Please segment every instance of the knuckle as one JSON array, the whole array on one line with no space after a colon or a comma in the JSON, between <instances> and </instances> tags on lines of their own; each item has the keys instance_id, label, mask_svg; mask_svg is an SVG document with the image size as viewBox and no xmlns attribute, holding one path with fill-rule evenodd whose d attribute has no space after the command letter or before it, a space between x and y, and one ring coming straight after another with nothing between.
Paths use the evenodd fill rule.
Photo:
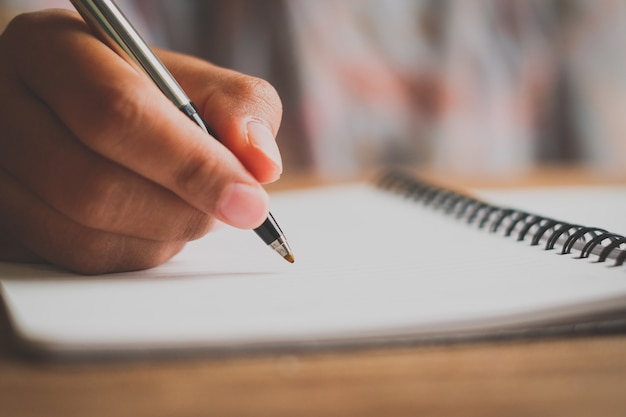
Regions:
<instances>
[{"instance_id":1,"label":"knuckle","mask_svg":"<svg viewBox=\"0 0 626 417\"><path fill-rule=\"evenodd\" d=\"M276 90L270 83L263 79L255 77L249 77L245 76L246 81L247 89L251 95L257 97L261 97L268 100L269 102L280 101Z\"/></svg>"},{"instance_id":2,"label":"knuckle","mask_svg":"<svg viewBox=\"0 0 626 417\"><path fill-rule=\"evenodd\" d=\"M234 99L237 105L247 107L255 107L259 111L270 118L274 115L282 113L282 103L279 95L276 89L270 83L263 79L255 77L243 75L239 75L233 79L226 88L225 94Z\"/></svg>"},{"instance_id":3,"label":"knuckle","mask_svg":"<svg viewBox=\"0 0 626 417\"><path fill-rule=\"evenodd\" d=\"M18 61L21 54L21 49L18 45L27 45L32 43L33 32L38 33L33 30L38 19L35 13L24 13L16 16L9 22L4 30L0 35L0 51L2 52L3 58L0 62L3 66L9 66L14 61Z\"/></svg>"},{"instance_id":4,"label":"knuckle","mask_svg":"<svg viewBox=\"0 0 626 417\"><path fill-rule=\"evenodd\" d=\"M6 27L3 36L10 37L16 37L24 40L30 34L32 29L40 24L44 15L40 12L32 12L30 13L23 13L13 17Z\"/></svg>"},{"instance_id":5,"label":"knuckle","mask_svg":"<svg viewBox=\"0 0 626 417\"><path fill-rule=\"evenodd\" d=\"M20 14L14 17L7 25L3 33L2 34L2 38L6 39L19 38L23 38L26 33L28 32L28 28L31 27L32 17L32 13L27 13L23 14Z\"/></svg>"},{"instance_id":6,"label":"knuckle","mask_svg":"<svg viewBox=\"0 0 626 417\"><path fill-rule=\"evenodd\" d=\"M277 91L270 83L262 79L254 78L250 81L251 85L251 91L253 92L254 96L261 100L273 111L282 111L282 103Z\"/></svg>"},{"instance_id":7,"label":"knuckle","mask_svg":"<svg viewBox=\"0 0 626 417\"><path fill-rule=\"evenodd\" d=\"M176 236L175 240L186 241L196 240L207 234L211 230L214 225L215 221L211 216L197 210L194 210L194 212L187 220L183 226L180 236Z\"/></svg>"},{"instance_id":8,"label":"knuckle","mask_svg":"<svg viewBox=\"0 0 626 417\"><path fill-rule=\"evenodd\" d=\"M138 134L142 131L142 127L147 121L145 103L141 100L141 96L136 89L121 82L114 82L105 86L99 93L99 112L93 115L92 125L97 128L92 130L98 133L92 137L98 140L107 141L107 149L114 149L115 145L123 146L128 139Z\"/></svg>"},{"instance_id":9,"label":"knuckle","mask_svg":"<svg viewBox=\"0 0 626 417\"><path fill-rule=\"evenodd\" d=\"M48 9L48 10L23 13L17 15L10 20L2 34L2 38L13 40L18 40L22 45L25 40L29 44L48 41L52 33L62 27L67 29L69 21L75 24L81 22L74 14L66 10L56 9Z\"/></svg>"}]
</instances>

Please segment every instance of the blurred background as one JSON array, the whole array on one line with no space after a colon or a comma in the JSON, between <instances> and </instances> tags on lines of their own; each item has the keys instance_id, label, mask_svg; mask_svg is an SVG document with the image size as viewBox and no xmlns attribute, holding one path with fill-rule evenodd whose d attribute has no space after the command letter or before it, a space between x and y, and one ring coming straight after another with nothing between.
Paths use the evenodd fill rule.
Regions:
<instances>
[{"instance_id":1,"label":"blurred background","mask_svg":"<svg viewBox=\"0 0 626 417\"><path fill-rule=\"evenodd\" d=\"M626 173L626 2L603 0L243 0L121 0L117 2L152 44L206 58L214 63L267 79L276 87L284 103L284 117L278 140L283 153L286 174L314 173L326 177L354 176L386 163L403 164L466 175L515 176L547 164L581 165L605 173ZM4 25L17 13L49 7L72 8L68 0L0 0L0 24Z\"/></svg>"}]
</instances>

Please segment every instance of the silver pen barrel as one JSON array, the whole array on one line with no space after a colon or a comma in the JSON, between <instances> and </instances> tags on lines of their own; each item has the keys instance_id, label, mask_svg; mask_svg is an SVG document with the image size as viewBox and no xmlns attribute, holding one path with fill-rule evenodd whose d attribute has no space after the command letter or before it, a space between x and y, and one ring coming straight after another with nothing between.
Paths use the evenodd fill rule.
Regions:
<instances>
[{"instance_id":1,"label":"silver pen barrel","mask_svg":"<svg viewBox=\"0 0 626 417\"><path fill-rule=\"evenodd\" d=\"M169 71L133 27L123 13L112 0L70 0L76 9L95 32L114 50L122 57L129 57L140 69L144 71L170 100L180 108L190 104L189 98Z\"/></svg>"}]
</instances>

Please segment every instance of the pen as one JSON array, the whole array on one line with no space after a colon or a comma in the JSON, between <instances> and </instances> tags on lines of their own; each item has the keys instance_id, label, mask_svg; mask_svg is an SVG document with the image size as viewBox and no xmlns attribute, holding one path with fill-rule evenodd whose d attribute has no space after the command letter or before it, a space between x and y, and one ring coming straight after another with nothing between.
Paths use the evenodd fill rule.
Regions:
<instances>
[{"instance_id":1,"label":"pen","mask_svg":"<svg viewBox=\"0 0 626 417\"><path fill-rule=\"evenodd\" d=\"M128 58L147 74L165 95L184 113L198 125L208 134L219 140L219 139L203 120L195 106L169 71L134 28L115 3L111 0L70 0L76 9L90 26L103 40L123 58ZM294 263L294 256L280 228L270 212L267 219L254 231L264 242L290 263Z\"/></svg>"}]
</instances>

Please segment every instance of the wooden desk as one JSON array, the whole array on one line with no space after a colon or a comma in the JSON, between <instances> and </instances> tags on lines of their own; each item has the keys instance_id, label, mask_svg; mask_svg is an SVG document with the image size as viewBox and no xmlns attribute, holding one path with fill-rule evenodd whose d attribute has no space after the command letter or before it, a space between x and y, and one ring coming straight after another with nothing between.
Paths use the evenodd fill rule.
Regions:
<instances>
[{"instance_id":1,"label":"wooden desk","mask_svg":"<svg viewBox=\"0 0 626 417\"><path fill-rule=\"evenodd\" d=\"M14 417L29 416L65 417L80 416L302 416L482 416L626 416L626 334L573 338L425 346L290 356L281 355L246 358L217 359L199 358L184 360L68 365L33 363L20 360L9 353L6 344L6 323L0 319L0 416ZM516 184L595 183L600 181L578 171L548 171L510 182Z\"/></svg>"}]
</instances>

